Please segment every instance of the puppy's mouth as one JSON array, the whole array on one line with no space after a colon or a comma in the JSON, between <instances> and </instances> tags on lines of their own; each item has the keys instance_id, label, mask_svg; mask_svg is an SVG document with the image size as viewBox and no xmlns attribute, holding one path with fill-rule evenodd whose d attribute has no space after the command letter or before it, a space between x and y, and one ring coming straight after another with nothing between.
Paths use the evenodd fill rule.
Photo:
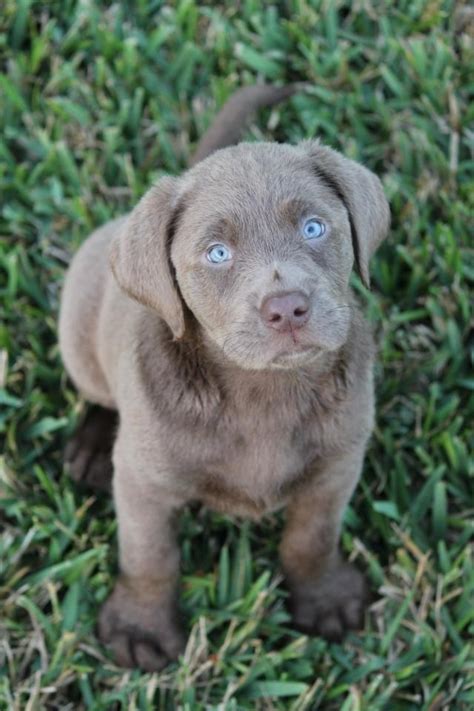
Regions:
<instances>
[{"instance_id":1,"label":"puppy's mouth","mask_svg":"<svg viewBox=\"0 0 474 711\"><path fill-rule=\"evenodd\" d=\"M328 353L340 348L346 340L349 323L349 310L347 307L343 312L345 317L333 322L323 318L324 314L300 327L283 331L269 328L263 330L260 324L250 323L243 329L233 328L221 342L215 340L229 360L241 368L251 370L297 370L301 368L319 368Z\"/></svg>"}]
</instances>

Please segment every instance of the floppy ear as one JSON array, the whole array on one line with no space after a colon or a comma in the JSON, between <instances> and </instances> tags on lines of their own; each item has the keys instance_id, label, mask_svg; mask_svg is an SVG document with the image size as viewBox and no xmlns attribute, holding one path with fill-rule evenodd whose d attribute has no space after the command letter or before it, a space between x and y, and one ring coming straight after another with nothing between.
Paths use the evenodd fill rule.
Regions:
<instances>
[{"instance_id":1,"label":"floppy ear","mask_svg":"<svg viewBox=\"0 0 474 711\"><path fill-rule=\"evenodd\" d=\"M132 298L143 304L154 308L169 326L175 338L180 339L184 333L184 317L182 305L175 283L169 252L172 239L179 213L179 207L175 205L176 199L176 179L165 177L147 192L129 216L122 230L112 241L110 249L110 261L113 273L120 287Z\"/></svg>"},{"instance_id":2,"label":"floppy ear","mask_svg":"<svg viewBox=\"0 0 474 711\"><path fill-rule=\"evenodd\" d=\"M315 141L311 141L304 144L311 157L313 170L320 179L327 184L345 205L349 219L356 271L366 287L370 287L369 266L370 258L388 233L390 221L390 209L380 181L377 176L360 164L343 156L338 152L322 145Z\"/></svg>"}]
</instances>

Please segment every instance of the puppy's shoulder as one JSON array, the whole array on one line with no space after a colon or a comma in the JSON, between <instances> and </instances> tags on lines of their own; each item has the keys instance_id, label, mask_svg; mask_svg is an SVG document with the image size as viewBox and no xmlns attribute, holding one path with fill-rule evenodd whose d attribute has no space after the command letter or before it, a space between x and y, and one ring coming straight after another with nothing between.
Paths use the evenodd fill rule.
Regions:
<instances>
[{"instance_id":1,"label":"puppy's shoulder","mask_svg":"<svg viewBox=\"0 0 474 711\"><path fill-rule=\"evenodd\" d=\"M174 340L171 332L167 325L148 308L143 308L134 325L134 361L140 386L149 404L158 416L162 415L169 421L195 422L209 423L218 415L222 402L222 394L217 375L211 363L203 361L203 355L197 344L191 339L181 342Z\"/></svg>"},{"instance_id":2,"label":"puppy's shoulder","mask_svg":"<svg viewBox=\"0 0 474 711\"><path fill-rule=\"evenodd\" d=\"M373 326L366 318L358 301L354 297L351 304L353 316L349 336L344 348L344 358L350 371L351 377L355 381L366 378L372 371L377 349L375 339Z\"/></svg>"}]
</instances>

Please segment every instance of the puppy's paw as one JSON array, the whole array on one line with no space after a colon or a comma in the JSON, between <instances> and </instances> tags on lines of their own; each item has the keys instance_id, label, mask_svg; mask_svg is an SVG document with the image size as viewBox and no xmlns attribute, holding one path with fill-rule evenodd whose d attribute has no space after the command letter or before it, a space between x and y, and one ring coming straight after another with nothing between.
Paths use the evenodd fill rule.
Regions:
<instances>
[{"instance_id":1,"label":"puppy's paw","mask_svg":"<svg viewBox=\"0 0 474 711\"><path fill-rule=\"evenodd\" d=\"M112 652L118 665L129 668L137 667L147 672L160 671L171 661L176 660L185 647L185 638L176 620L176 613L171 602L145 600L131 591L129 587L119 580L114 590L101 609L98 622L98 637Z\"/></svg>"},{"instance_id":2,"label":"puppy's paw","mask_svg":"<svg viewBox=\"0 0 474 711\"><path fill-rule=\"evenodd\" d=\"M112 458L113 442L118 419L117 412L99 407L93 407L87 413L83 421L67 445L65 451L65 463L71 477L79 484L103 491L110 491L113 473Z\"/></svg>"},{"instance_id":3,"label":"puppy's paw","mask_svg":"<svg viewBox=\"0 0 474 711\"><path fill-rule=\"evenodd\" d=\"M319 635L330 641L339 642L349 630L360 629L363 624L364 612L369 598L367 585L364 577L354 566L347 564L341 564L316 582L293 587L291 594L291 602L293 621L296 627L306 633Z\"/></svg>"}]
</instances>

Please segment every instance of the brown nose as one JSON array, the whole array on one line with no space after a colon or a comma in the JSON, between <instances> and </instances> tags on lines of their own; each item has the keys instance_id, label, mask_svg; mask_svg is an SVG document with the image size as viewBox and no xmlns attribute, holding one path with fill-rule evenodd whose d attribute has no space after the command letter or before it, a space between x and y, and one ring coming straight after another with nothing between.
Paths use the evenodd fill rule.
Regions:
<instances>
[{"instance_id":1,"label":"brown nose","mask_svg":"<svg viewBox=\"0 0 474 711\"><path fill-rule=\"evenodd\" d=\"M287 332L301 327L308 321L310 307L308 298L301 292L296 291L271 297L265 299L260 309L261 316L265 324L269 327L281 332Z\"/></svg>"}]
</instances>

